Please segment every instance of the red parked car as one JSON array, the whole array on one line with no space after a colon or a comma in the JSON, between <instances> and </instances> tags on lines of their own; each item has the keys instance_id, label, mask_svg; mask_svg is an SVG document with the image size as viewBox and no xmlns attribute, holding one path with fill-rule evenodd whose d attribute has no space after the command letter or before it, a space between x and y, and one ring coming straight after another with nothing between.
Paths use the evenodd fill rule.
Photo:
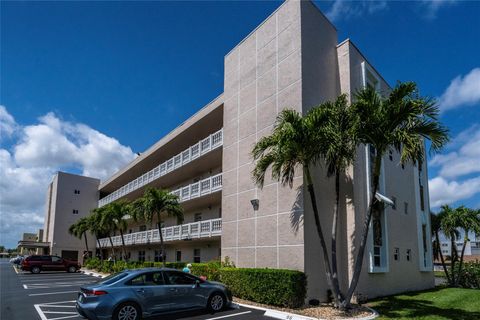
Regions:
<instances>
[{"instance_id":1,"label":"red parked car","mask_svg":"<svg viewBox=\"0 0 480 320\"><path fill-rule=\"evenodd\" d=\"M43 271L64 271L72 273L77 271L81 268L80 264L76 261L64 259L60 257L56 256L44 255L32 255L25 258L22 262L21 270L28 271L32 273L37 274Z\"/></svg>"}]
</instances>

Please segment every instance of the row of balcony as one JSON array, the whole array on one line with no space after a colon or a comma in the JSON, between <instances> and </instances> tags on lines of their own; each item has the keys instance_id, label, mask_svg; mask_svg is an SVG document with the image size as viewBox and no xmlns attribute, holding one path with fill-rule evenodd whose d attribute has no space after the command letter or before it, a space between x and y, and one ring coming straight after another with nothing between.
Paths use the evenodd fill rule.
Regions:
<instances>
[{"instance_id":1,"label":"row of balcony","mask_svg":"<svg viewBox=\"0 0 480 320\"><path fill-rule=\"evenodd\" d=\"M222 218L214 219L167 227L162 228L162 235L165 242L180 240L207 238L215 236L220 236L222 231ZM150 230L127 234L123 234L125 245L138 245L145 244L160 243L160 237L157 229ZM103 238L99 240L100 246L103 248L112 246L108 238ZM122 241L121 236L111 237L113 245L117 247L122 245Z\"/></svg>"},{"instance_id":2,"label":"row of balcony","mask_svg":"<svg viewBox=\"0 0 480 320\"><path fill-rule=\"evenodd\" d=\"M199 181L183 187L171 192L179 198L179 202L183 202L209 194L218 191L222 189L222 173L215 175Z\"/></svg>"},{"instance_id":3,"label":"row of balcony","mask_svg":"<svg viewBox=\"0 0 480 320\"><path fill-rule=\"evenodd\" d=\"M148 172L137 178L98 201L98 208L112 202L141 187L183 166L197 158L223 145L223 129L220 130L212 134L166 161L156 167Z\"/></svg>"}]
</instances>

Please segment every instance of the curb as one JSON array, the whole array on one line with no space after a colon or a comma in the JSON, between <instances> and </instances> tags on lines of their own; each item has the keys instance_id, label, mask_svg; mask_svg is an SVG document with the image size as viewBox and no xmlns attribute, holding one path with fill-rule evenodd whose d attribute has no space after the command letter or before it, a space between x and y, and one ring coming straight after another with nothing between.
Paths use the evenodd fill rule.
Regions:
<instances>
[{"instance_id":1,"label":"curb","mask_svg":"<svg viewBox=\"0 0 480 320\"><path fill-rule=\"evenodd\" d=\"M80 272L84 274L96 277L103 278L107 276L108 275L104 275L87 269L80 269Z\"/></svg>"},{"instance_id":2,"label":"curb","mask_svg":"<svg viewBox=\"0 0 480 320\"><path fill-rule=\"evenodd\" d=\"M265 311L264 316L285 320L327 320L322 318L314 318L286 312L270 309L262 307L256 306L240 303L233 303L234 305L241 306L248 308L260 310ZM349 318L342 318L345 320L349 319L356 320L371 320L377 318L380 314L375 310L366 306L362 306L374 314L368 316L359 318L355 317Z\"/></svg>"}]
</instances>

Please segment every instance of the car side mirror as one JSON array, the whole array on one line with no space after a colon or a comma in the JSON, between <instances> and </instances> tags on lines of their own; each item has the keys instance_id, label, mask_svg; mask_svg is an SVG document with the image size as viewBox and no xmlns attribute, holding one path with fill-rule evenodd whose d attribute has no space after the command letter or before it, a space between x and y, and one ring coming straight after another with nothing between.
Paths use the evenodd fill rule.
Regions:
<instances>
[{"instance_id":1,"label":"car side mirror","mask_svg":"<svg viewBox=\"0 0 480 320\"><path fill-rule=\"evenodd\" d=\"M200 287L200 281L198 280L196 280L195 283L192 288L196 288Z\"/></svg>"}]
</instances>

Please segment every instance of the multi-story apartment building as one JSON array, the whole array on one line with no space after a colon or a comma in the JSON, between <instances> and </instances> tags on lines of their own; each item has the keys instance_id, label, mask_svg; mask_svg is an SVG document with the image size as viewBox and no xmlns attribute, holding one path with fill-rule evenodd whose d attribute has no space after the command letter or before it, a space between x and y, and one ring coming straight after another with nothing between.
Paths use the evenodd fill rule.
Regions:
<instances>
[{"instance_id":1,"label":"multi-story apartment building","mask_svg":"<svg viewBox=\"0 0 480 320\"><path fill-rule=\"evenodd\" d=\"M239 267L260 267L293 269L305 271L308 278L308 297L326 300L327 288L323 262L310 201L306 193L302 169L297 170L292 189L268 178L262 190L252 182L251 173L254 166L250 153L255 142L271 132L277 114L284 108L292 108L304 114L312 107L346 92L350 98L357 89L370 85L382 92L388 92L389 86L353 43L349 40L338 43L336 29L312 2L288 0L284 3L225 56L224 92L117 173L99 185L99 207L119 199L137 199L147 187L167 188L178 195L185 212L185 221L180 225L173 219L166 217L163 221L167 261L205 261L228 257ZM393 151L384 157L380 188L377 197L387 204L374 215L368 241L368 249L364 259L364 269L357 290L358 295L371 297L432 287L434 283L431 252L428 189L426 165L399 164L399 155ZM370 194L370 169L373 150L367 146L358 147L356 162L342 179L341 199L346 199L341 205L339 244L339 274L342 287L347 287L353 273L354 259ZM160 261L159 235L155 226L131 221L124 240L133 260ZM323 230L330 230L335 194L334 182L327 178L324 170L320 167L313 170ZM114 246L120 246L122 240L118 236L113 238ZM101 247L109 246L108 239L100 239Z\"/></svg>"},{"instance_id":2,"label":"multi-story apartment building","mask_svg":"<svg viewBox=\"0 0 480 320\"><path fill-rule=\"evenodd\" d=\"M69 234L68 228L80 218L84 217L90 214L91 210L97 206L99 196L98 187L100 180L92 178L62 172L58 172L54 177L48 188L45 208L46 212L44 225L43 242L48 244L48 253L70 259L81 261L85 245L84 239L79 239ZM89 251L95 250L95 237L88 233Z\"/></svg>"}]
</instances>

